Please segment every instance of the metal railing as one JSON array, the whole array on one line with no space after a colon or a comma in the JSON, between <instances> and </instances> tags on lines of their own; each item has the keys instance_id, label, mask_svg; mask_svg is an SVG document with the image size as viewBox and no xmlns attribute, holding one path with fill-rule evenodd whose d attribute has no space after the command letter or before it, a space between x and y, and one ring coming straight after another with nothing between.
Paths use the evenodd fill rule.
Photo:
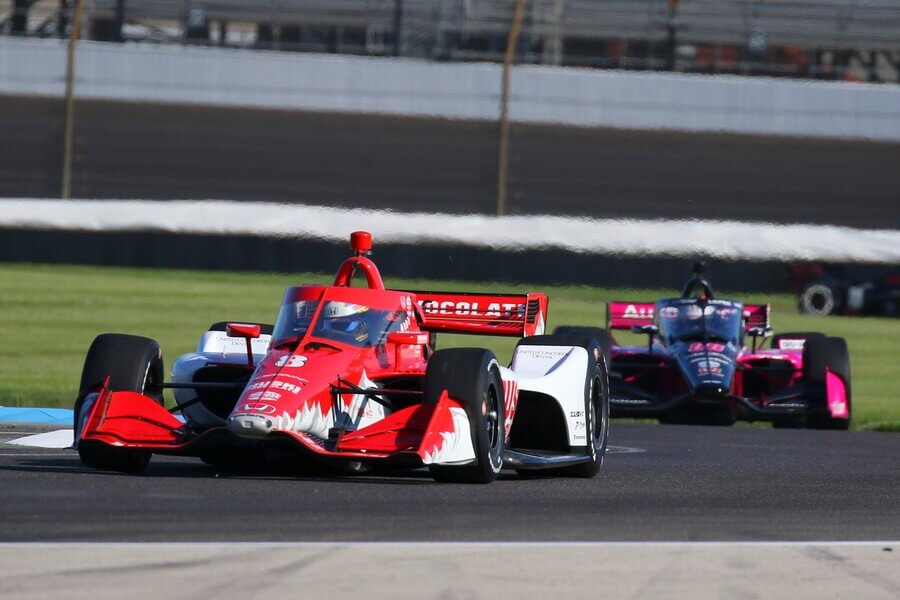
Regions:
<instances>
[{"instance_id":1,"label":"metal railing","mask_svg":"<svg viewBox=\"0 0 900 600\"><path fill-rule=\"evenodd\" d=\"M702 72L760 74L832 78L851 76L876 81L896 81L900 58L900 2L896 0L527 0L515 58L520 63ZM251 48L372 55L395 55L442 60L477 60L502 61L515 0L85 0L86 36L98 40L204 44ZM76 0L0 0L0 33L65 37L71 26L71 12Z\"/></svg>"}]
</instances>

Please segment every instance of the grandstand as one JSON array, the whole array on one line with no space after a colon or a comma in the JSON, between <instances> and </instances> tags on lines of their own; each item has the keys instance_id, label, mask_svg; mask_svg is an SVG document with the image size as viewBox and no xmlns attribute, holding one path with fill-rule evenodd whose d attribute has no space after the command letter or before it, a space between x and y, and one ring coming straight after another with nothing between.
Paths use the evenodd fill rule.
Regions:
<instances>
[{"instance_id":1,"label":"grandstand","mask_svg":"<svg viewBox=\"0 0 900 600\"><path fill-rule=\"evenodd\" d=\"M516 60L526 63L641 70L772 75L811 78L897 82L900 65L900 3L896 0L528 0ZM501 60L515 0L85 0L86 36L96 40L205 44L245 48L422 58L446 61ZM0 33L52 37L67 34L75 0L0 0Z\"/></svg>"}]
</instances>

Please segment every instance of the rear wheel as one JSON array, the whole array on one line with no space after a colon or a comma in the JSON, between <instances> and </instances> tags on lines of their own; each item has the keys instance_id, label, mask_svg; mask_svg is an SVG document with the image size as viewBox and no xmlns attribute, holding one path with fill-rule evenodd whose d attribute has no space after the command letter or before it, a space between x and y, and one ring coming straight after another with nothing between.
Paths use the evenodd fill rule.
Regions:
<instances>
[{"instance_id":1,"label":"rear wheel","mask_svg":"<svg viewBox=\"0 0 900 600\"><path fill-rule=\"evenodd\" d=\"M505 412L503 386L496 357L489 350L461 348L436 351L429 360L425 380L425 403L436 404L445 389L454 400L463 403L468 417L476 459L474 464L457 466L430 465L430 471L435 480L447 482L486 483L496 480L502 468L502 456L505 445Z\"/></svg>"},{"instance_id":2,"label":"rear wheel","mask_svg":"<svg viewBox=\"0 0 900 600\"><path fill-rule=\"evenodd\" d=\"M849 351L845 339L836 337L823 337L817 338L809 338L804 346L803 357L803 380L809 387L812 395L819 400L806 418L806 427L816 429L829 429L848 430L852 413ZM832 418L827 404L826 369L840 377L845 384L848 419Z\"/></svg>"},{"instance_id":3,"label":"rear wheel","mask_svg":"<svg viewBox=\"0 0 900 600\"><path fill-rule=\"evenodd\" d=\"M149 396L161 405L163 404L163 360L159 345L155 340L138 336L118 334L101 334L95 338L85 359L78 396L73 409L75 437L79 454L83 463L92 468L125 472L138 472L144 469L150 460L151 452L128 448L113 447L97 442L78 442L79 435L91 405L86 402L91 392L109 376L109 390L114 391L131 391Z\"/></svg>"},{"instance_id":4,"label":"rear wheel","mask_svg":"<svg viewBox=\"0 0 900 600\"><path fill-rule=\"evenodd\" d=\"M817 338L825 339L825 334L818 332L787 332L785 333L781 333L773 336L771 340L771 348L776 349L779 347L779 342L784 339L791 340L805 340Z\"/></svg>"},{"instance_id":5,"label":"rear wheel","mask_svg":"<svg viewBox=\"0 0 900 600\"><path fill-rule=\"evenodd\" d=\"M594 327L564 325L554 329L554 335L572 335L588 337L596 340L602 350L606 360L606 364L609 365L611 358L611 351L614 344L614 340L610 332L604 328Z\"/></svg>"}]
</instances>

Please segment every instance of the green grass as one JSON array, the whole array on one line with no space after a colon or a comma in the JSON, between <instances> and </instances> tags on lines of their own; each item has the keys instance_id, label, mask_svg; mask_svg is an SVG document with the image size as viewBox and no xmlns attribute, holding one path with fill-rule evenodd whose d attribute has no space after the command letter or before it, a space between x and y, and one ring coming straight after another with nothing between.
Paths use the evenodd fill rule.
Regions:
<instances>
[{"instance_id":1,"label":"green grass","mask_svg":"<svg viewBox=\"0 0 900 600\"><path fill-rule=\"evenodd\" d=\"M160 341L168 364L180 354L194 350L200 334L213 322L228 319L273 322L284 288L297 283L328 283L331 275L298 274L294 275L7 264L0 267L0 406L70 406L76 393L84 355L94 336L105 331L146 335ZM772 321L776 332L816 330L847 339L851 354L854 400L854 428L900 430L900 359L900 319L832 317L816 318L798 314L791 295L742 295L744 302L771 302L773 307ZM388 287L419 289L456 289L462 291L545 291L550 295L549 328L564 324L602 325L604 317L604 302L609 299L652 300L675 293L671 290L614 290L592 287L522 286L446 281L386 279ZM492 348L501 360L508 361L515 339L443 335L439 346L477 345ZM625 340L639 338L624 333Z\"/></svg>"}]
</instances>

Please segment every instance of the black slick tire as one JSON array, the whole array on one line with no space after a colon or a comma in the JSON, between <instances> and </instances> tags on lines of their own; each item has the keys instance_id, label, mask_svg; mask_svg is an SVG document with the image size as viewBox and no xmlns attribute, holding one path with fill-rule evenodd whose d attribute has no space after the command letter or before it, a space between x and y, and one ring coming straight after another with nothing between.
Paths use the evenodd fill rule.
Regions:
<instances>
[{"instance_id":1,"label":"black slick tire","mask_svg":"<svg viewBox=\"0 0 900 600\"><path fill-rule=\"evenodd\" d=\"M436 351L429 360L425 379L424 402L428 404L437 403L443 391L447 390L450 396L464 405L468 417L476 459L475 464L458 466L430 465L430 471L435 480L445 482L470 483L488 483L496 479L502 468L502 457L505 446L505 411L503 386L496 357L490 350L467 348L455 348Z\"/></svg>"},{"instance_id":2,"label":"black slick tire","mask_svg":"<svg viewBox=\"0 0 900 600\"><path fill-rule=\"evenodd\" d=\"M797 340L798 339L807 340L815 338L826 338L825 334L818 332L788 332L784 333L780 333L773 336L770 343L770 347L777 350L780 340L785 339Z\"/></svg>"},{"instance_id":3,"label":"black slick tire","mask_svg":"<svg viewBox=\"0 0 900 600\"><path fill-rule=\"evenodd\" d=\"M845 430L849 429L850 419L838 419L832 418L827 406L826 387L826 369L838 375L845 383L848 408L852 418L851 383L849 352L845 338L824 337L811 338L805 343L803 353L803 380L812 395L817 401L806 418L806 427L813 429L828 429Z\"/></svg>"},{"instance_id":4,"label":"black slick tire","mask_svg":"<svg viewBox=\"0 0 900 600\"><path fill-rule=\"evenodd\" d=\"M605 357L607 366L610 364L612 347L615 343L612 335L607 329L595 327L564 325L554 329L553 335L574 335L592 338L597 341Z\"/></svg>"},{"instance_id":5,"label":"black slick tire","mask_svg":"<svg viewBox=\"0 0 900 600\"><path fill-rule=\"evenodd\" d=\"M88 394L109 375L110 379L109 387L113 391L129 391L146 394L162 405L163 401L163 360L159 345L155 340L138 336L119 334L101 334L95 338L88 351L82 373L78 396L73 409L75 432L79 432L84 417L82 408ZM78 454L85 465L97 469L124 472L141 472L149 462L152 453L142 450L113 447L101 443L88 441L77 444Z\"/></svg>"}]
</instances>

